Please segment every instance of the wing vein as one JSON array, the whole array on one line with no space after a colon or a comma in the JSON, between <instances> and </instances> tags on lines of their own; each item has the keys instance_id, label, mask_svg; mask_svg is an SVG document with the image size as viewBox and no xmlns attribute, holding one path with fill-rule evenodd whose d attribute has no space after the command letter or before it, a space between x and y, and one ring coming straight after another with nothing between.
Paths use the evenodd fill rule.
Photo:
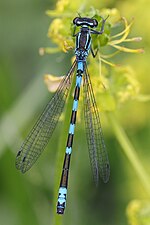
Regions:
<instances>
[{"instance_id":1,"label":"wing vein","mask_svg":"<svg viewBox=\"0 0 150 225\"><path fill-rule=\"evenodd\" d=\"M76 64L76 60L75 60L72 66L67 75L63 79L59 85L57 89L57 90L53 96L49 101L44 110L35 124L33 128L28 135L22 145L19 151L18 152L16 159L16 168L20 170L24 173L25 172L31 168L43 151L47 144L56 126L60 116L63 110L71 85L71 81L74 74L74 72Z\"/></svg>"},{"instance_id":2,"label":"wing vein","mask_svg":"<svg viewBox=\"0 0 150 225\"><path fill-rule=\"evenodd\" d=\"M84 95L84 108L85 124L87 139L88 146L90 159L92 169L94 180L97 186L99 179L99 175L105 183L109 180L110 169L107 151L106 148L104 141L101 125L100 120L98 108L96 103L92 86L90 78L88 72L86 63L85 62L84 81L83 89Z\"/></svg>"}]
</instances>

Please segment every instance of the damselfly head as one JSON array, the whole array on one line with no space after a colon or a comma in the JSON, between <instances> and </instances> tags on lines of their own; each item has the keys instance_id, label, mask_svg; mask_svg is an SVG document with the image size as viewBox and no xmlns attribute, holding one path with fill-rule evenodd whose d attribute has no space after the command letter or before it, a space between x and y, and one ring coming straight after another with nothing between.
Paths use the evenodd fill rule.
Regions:
<instances>
[{"instance_id":1,"label":"damselfly head","mask_svg":"<svg viewBox=\"0 0 150 225\"><path fill-rule=\"evenodd\" d=\"M98 25L98 21L95 19L83 17L76 17L75 19L74 17L73 24L77 26L81 26L85 25L91 27L91 28L99 26Z\"/></svg>"}]
</instances>

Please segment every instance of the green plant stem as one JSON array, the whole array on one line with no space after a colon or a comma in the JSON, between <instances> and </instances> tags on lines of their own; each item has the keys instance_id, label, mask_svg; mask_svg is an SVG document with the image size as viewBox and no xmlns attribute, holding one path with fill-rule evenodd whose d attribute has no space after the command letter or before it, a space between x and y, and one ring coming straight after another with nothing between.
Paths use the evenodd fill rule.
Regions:
<instances>
[{"instance_id":1,"label":"green plant stem","mask_svg":"<svg viewBox=\"0 0 150 225\"><path fill-rule=\"evenodd\" d=\"M149 177L146 171L140 161L132 144L127 136L125 132L119 123L114 113L110 112L112 113L108 113L108 117L115 134L118 141L122 147L123 150L137 174L142 183L142 184L150 197L150 182Z\"/></svg>"}]
</instances>

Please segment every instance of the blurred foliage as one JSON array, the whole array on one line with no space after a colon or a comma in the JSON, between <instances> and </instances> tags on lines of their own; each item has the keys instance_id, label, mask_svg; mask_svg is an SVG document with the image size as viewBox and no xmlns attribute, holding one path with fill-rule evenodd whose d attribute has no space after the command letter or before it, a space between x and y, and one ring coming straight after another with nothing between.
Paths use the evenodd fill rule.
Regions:
<instances>
[{"instance_id":1,"label":"blurred foliage","mask_svg":"<svg viewBox=\"0 0 150 225\"><path fill-rule=\"evenodd\" d=\"M127 214L129 222L130 225L149 225L150 223L150 202L145 200L146 201L142 200L143 201L139 200L134 200L130 202L127 208Z\"/></svg>"},{"instance_id":2,"label":"blurred foliage","mask_svg":"<svg viewBox=\"0 0 150 225\"><path fill-rule=\"evenodd\" d=\"M53 217L57 223L76 224L130 225L149 225L149 193L148 188L149 182L138 165L143 165L147 172L150 173L149 158L150 135L149 92L150 77L148 74L149 68L150 48L149 15L150 0L139 0L135 2L127 0L93 1L69 1L65 0L57 2L48 0L44 1L13 1L8 0L0 2L0 24L1 30L0 41L1 45L0 58L0 165L0 178L1 182L0 191L0 224L22 225L26 224L39 225L54 224ZM47 100L47 92L43 82L43 73L49 73L63 75L68 71L70 64L70 59L73 55L74 41L71 36L72 32L72 19L79 14L91 16L95 15L101 23L100 15L105 18L109 14L104 34L98 41L102 46L96 60L89 57L89 70L94 88L98 105L106 113L101 113L101 118L111 165L111 176L108 185L101 184L99 188L95 188L92 179L82 119L82 114L76 130L70 175L67 208L64 216L60 218L54 212L55 204L64 148L66 135L68 129L67 121L61 121L46 150L39 161L27 175L18 174L14 165L16 152L38 115ZM130 155L131 151L125 153L127 157L120 151L126 144L126 149L132 149L131 143L127 137L124 128L134 146L137 154ZM146 52L141 55L128 53L142 46ZM40 53L57 53L39 57L38 52L39 47L44 45L49 47L40 48ZM50 21L51 23L47 34L55 43L50 42L46 35ZM119 140L123 141L116 142L116 133L119 127ZM71 105L68 101L69 106L64 115L68 115ZM125 31L121 36L111 39L115 35ZM95 48L99 45L96 38L93 43ZM141 38L132 37L142 37L142 43L136 43ZM116 120L111 120L114 111ZM53 89L57 84L57 79L55 79ZM131 160L136 162L133 167ZM120 43L113 42L121 39ZM50 20L43 12L50 16ZM66 54L60 52L65 50ZM122 37L127 41L123 42ZM143 50L135 50L140 52Z\"/></svg>"}]
</instances>

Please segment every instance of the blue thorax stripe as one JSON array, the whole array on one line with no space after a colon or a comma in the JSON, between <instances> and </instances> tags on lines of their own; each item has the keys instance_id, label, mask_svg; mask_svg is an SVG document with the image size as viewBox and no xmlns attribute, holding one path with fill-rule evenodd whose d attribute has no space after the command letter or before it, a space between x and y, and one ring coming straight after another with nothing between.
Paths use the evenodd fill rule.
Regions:
<instances>
[{"instance_id":1,"label":"blue thorax stripe","mask_svg":"<svg viewBox=\"0 0 150 225\"><path fill-rule=\"evenodd\" d=\"M79 33L76 40L76 48L79 48L79 42L81 34L82 33Z\"/></svg>"},{"instance_id":2,"label":"blue thorax stripe","mask_svg":"<svg viewBox=\"0 0 150 225\"><path fill-rule=\"evenodd\" d=\"M87 39L85 45L85 49L89 50L90 48L91 42L91 38L90 34L87 34Z\"/></svg>"}]
</instances>

